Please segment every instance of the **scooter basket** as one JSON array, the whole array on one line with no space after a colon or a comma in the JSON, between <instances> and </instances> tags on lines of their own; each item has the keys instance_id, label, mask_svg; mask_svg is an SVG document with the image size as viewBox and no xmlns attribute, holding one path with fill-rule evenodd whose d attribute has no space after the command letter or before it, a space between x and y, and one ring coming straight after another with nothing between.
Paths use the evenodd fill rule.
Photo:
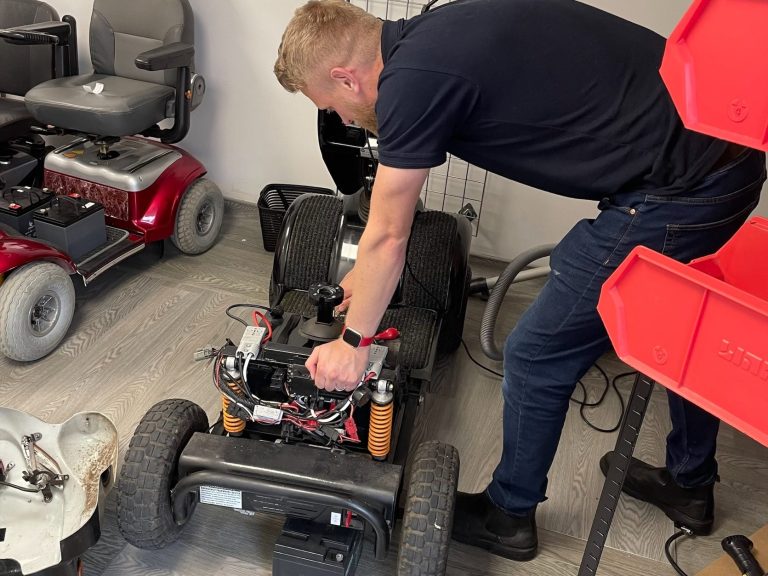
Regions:
<instances>
[{"instance_id":1,"label":"scooter basket","mask_svg":"<svg viewBox=\"0 0 768 576\"><path fill-rule=\"evenodd\" d=\"M279 235L282 227L284 216L289 206L299 197L304 194L314 194L333 195L334 191L326 188L287 184L269 184L261 192L257 203L261 226L264 249L268 252L274 252Z\"/></svg>"},{"instance_id":2,"label":"scooter basket","mask_svg":"<svg viewBox=\"0 0 768 576\"><path fill-rule=\"evenodd\" d=\"M760 442L768 447L768 287L768 219L757 217L749 221L715 254L697 259L686 265L643 247L635 248L603 286L598 308L618 356L631 366Z\"/></svg>"}]
</instances>

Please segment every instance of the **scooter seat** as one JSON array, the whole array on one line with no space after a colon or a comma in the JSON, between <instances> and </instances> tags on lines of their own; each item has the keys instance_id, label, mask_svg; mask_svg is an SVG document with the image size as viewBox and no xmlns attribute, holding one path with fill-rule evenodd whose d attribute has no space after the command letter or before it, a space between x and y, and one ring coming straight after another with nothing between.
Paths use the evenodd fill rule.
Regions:
<instances>
[{"instance_id":1,"label":"scooter seat","mask_svg":"<svg viewBox=\"0 0 768 576\"><path fill-rule=\"evenodd\" d=\"M12 139L20 137L28 133L33 120L23 101L2 97L0 100L0 142L6 142Z\"/></svg>"},{"instance_id":2,"label":"scooter seat","mask_svg":"<svg viewBox=\"0 0 768 576\"><path fill-rule=\"evenodd\" d=\"M75 131L104 136L120 137L141 133L171 115L175 92L173 87L124 77L101 74L88 74L51 80L34 87L27 93L25 98L28 109L38 121ZM96 83L103 84L103 90L99 93L85 89L95 87Z\"/></svg>"}]
</instances>

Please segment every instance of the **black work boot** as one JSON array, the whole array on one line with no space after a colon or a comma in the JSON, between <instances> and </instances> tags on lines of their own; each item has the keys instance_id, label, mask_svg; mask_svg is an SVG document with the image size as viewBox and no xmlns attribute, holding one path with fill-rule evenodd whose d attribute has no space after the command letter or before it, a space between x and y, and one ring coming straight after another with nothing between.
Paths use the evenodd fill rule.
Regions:
<instances>
[{"instance_id":1,"label":"black work boot","mask_svg":"<svg viewBox=\"0 0 768 576\"><path fill-rule=\"evenodd\" d=\"M659 508L678 526L684 526L691 529L695 535L707 535L711 533L714 519L714 485L686 488L679 486L665 467L653 467L632 457L622 491L632 497L649 503ZM610 459L614 457L612 451L605 454L600 461L600 468L603 474L607 474Z\"/></svg>"},{"instance_id":2,"label":"black work boot","mask_svg":"<svg viewBox=\"0 0 768 576\"><path fill-rule=\"evenodd\" d=\"M494 554L513 560L524 561L533 559L537 552L538 542L535 519L535 508L524 517L510 516L491 501L486 492L471 494L459 492L457 496L452 536L456 541L485 549Z\"/></svg>"}]
</instances>

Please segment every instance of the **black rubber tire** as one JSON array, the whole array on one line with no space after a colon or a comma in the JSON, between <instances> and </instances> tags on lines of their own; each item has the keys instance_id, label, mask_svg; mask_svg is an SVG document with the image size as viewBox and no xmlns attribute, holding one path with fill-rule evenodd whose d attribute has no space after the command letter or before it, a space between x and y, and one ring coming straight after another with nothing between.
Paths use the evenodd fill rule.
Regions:
<instances>
[{"instance_id":1,"label":"black rubber tire","mask_svg":"<svg viewBox=\"0 0 768 576\"><path fill-rule=\"evenodd\" d=\"M443 576L446 571L448 552L453 523L455 502L460 465L458 451L453 446L435 441L428 441L419 445L412 458L399 550L397 576Z\"/></svg>"},{"instance_id":2,"label":"black rubber tire","mask_svg":"<svg viewBox=\"0 0 768 576\"><path fill-rule=\"evenodd\" d=\"M72 281L68 273L58 265L50 262L34 262L19 268L10 274L6 280L0 284L0 353L13 360L20 361L32 361L40 359L55 349L66 335L74 315L76 295ZM54 301L56 312L51 325L44 333L36 333L31 320L32 312L44 299Z\"/></svg>"},{"instance_id":3,"label":"black rubber tire","mask_svg":"<svg viewBox=\"0 0 768 576\"><path fill-rule=\"evenodd\" d=\"M224 197L216 184L205 178L199 178L192 183L184 193L177 213L172 242L181 252L191 255L201 254L211 248L216 242L222 225L224 212ZM211 217L209 222L206 216Z\"/></svg>"},{"instance_id":4,"label":"black rubber tire","mask_svg":"<svg viewBox=\"0 0 768 576\"><path fill-rule=\"evenodd\" d=\"M129 543L141 549L161 549L177 540L184 527L176 523L171 510L170 492L177 480L177 467L180 454L194 432L204 432L208 430L208 417L201 407L190 401L178 399L169 399L157 403L147 412L138 425L130 442L117 484L117 521L120 532Z\"/></svg>"}]
</instances>

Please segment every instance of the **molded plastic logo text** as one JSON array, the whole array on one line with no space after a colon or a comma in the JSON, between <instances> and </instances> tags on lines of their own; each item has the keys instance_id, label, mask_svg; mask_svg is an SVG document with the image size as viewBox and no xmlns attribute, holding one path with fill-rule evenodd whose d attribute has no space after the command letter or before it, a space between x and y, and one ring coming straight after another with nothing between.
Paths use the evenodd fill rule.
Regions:
<instances>
[{"instance_id":1,"label":"molded plastic logo text","mask_svg":"<svg viewBox=\"0 0 768 576\"><path fill-rule=\"evenodd\" d=\"M731 363L739 367L743 370L765 381L768 381L768 362L763 357L748 351L741 347L733 345L729 340L723 338L718 355L722 358Z\"/></svg>"}]
</instances>

